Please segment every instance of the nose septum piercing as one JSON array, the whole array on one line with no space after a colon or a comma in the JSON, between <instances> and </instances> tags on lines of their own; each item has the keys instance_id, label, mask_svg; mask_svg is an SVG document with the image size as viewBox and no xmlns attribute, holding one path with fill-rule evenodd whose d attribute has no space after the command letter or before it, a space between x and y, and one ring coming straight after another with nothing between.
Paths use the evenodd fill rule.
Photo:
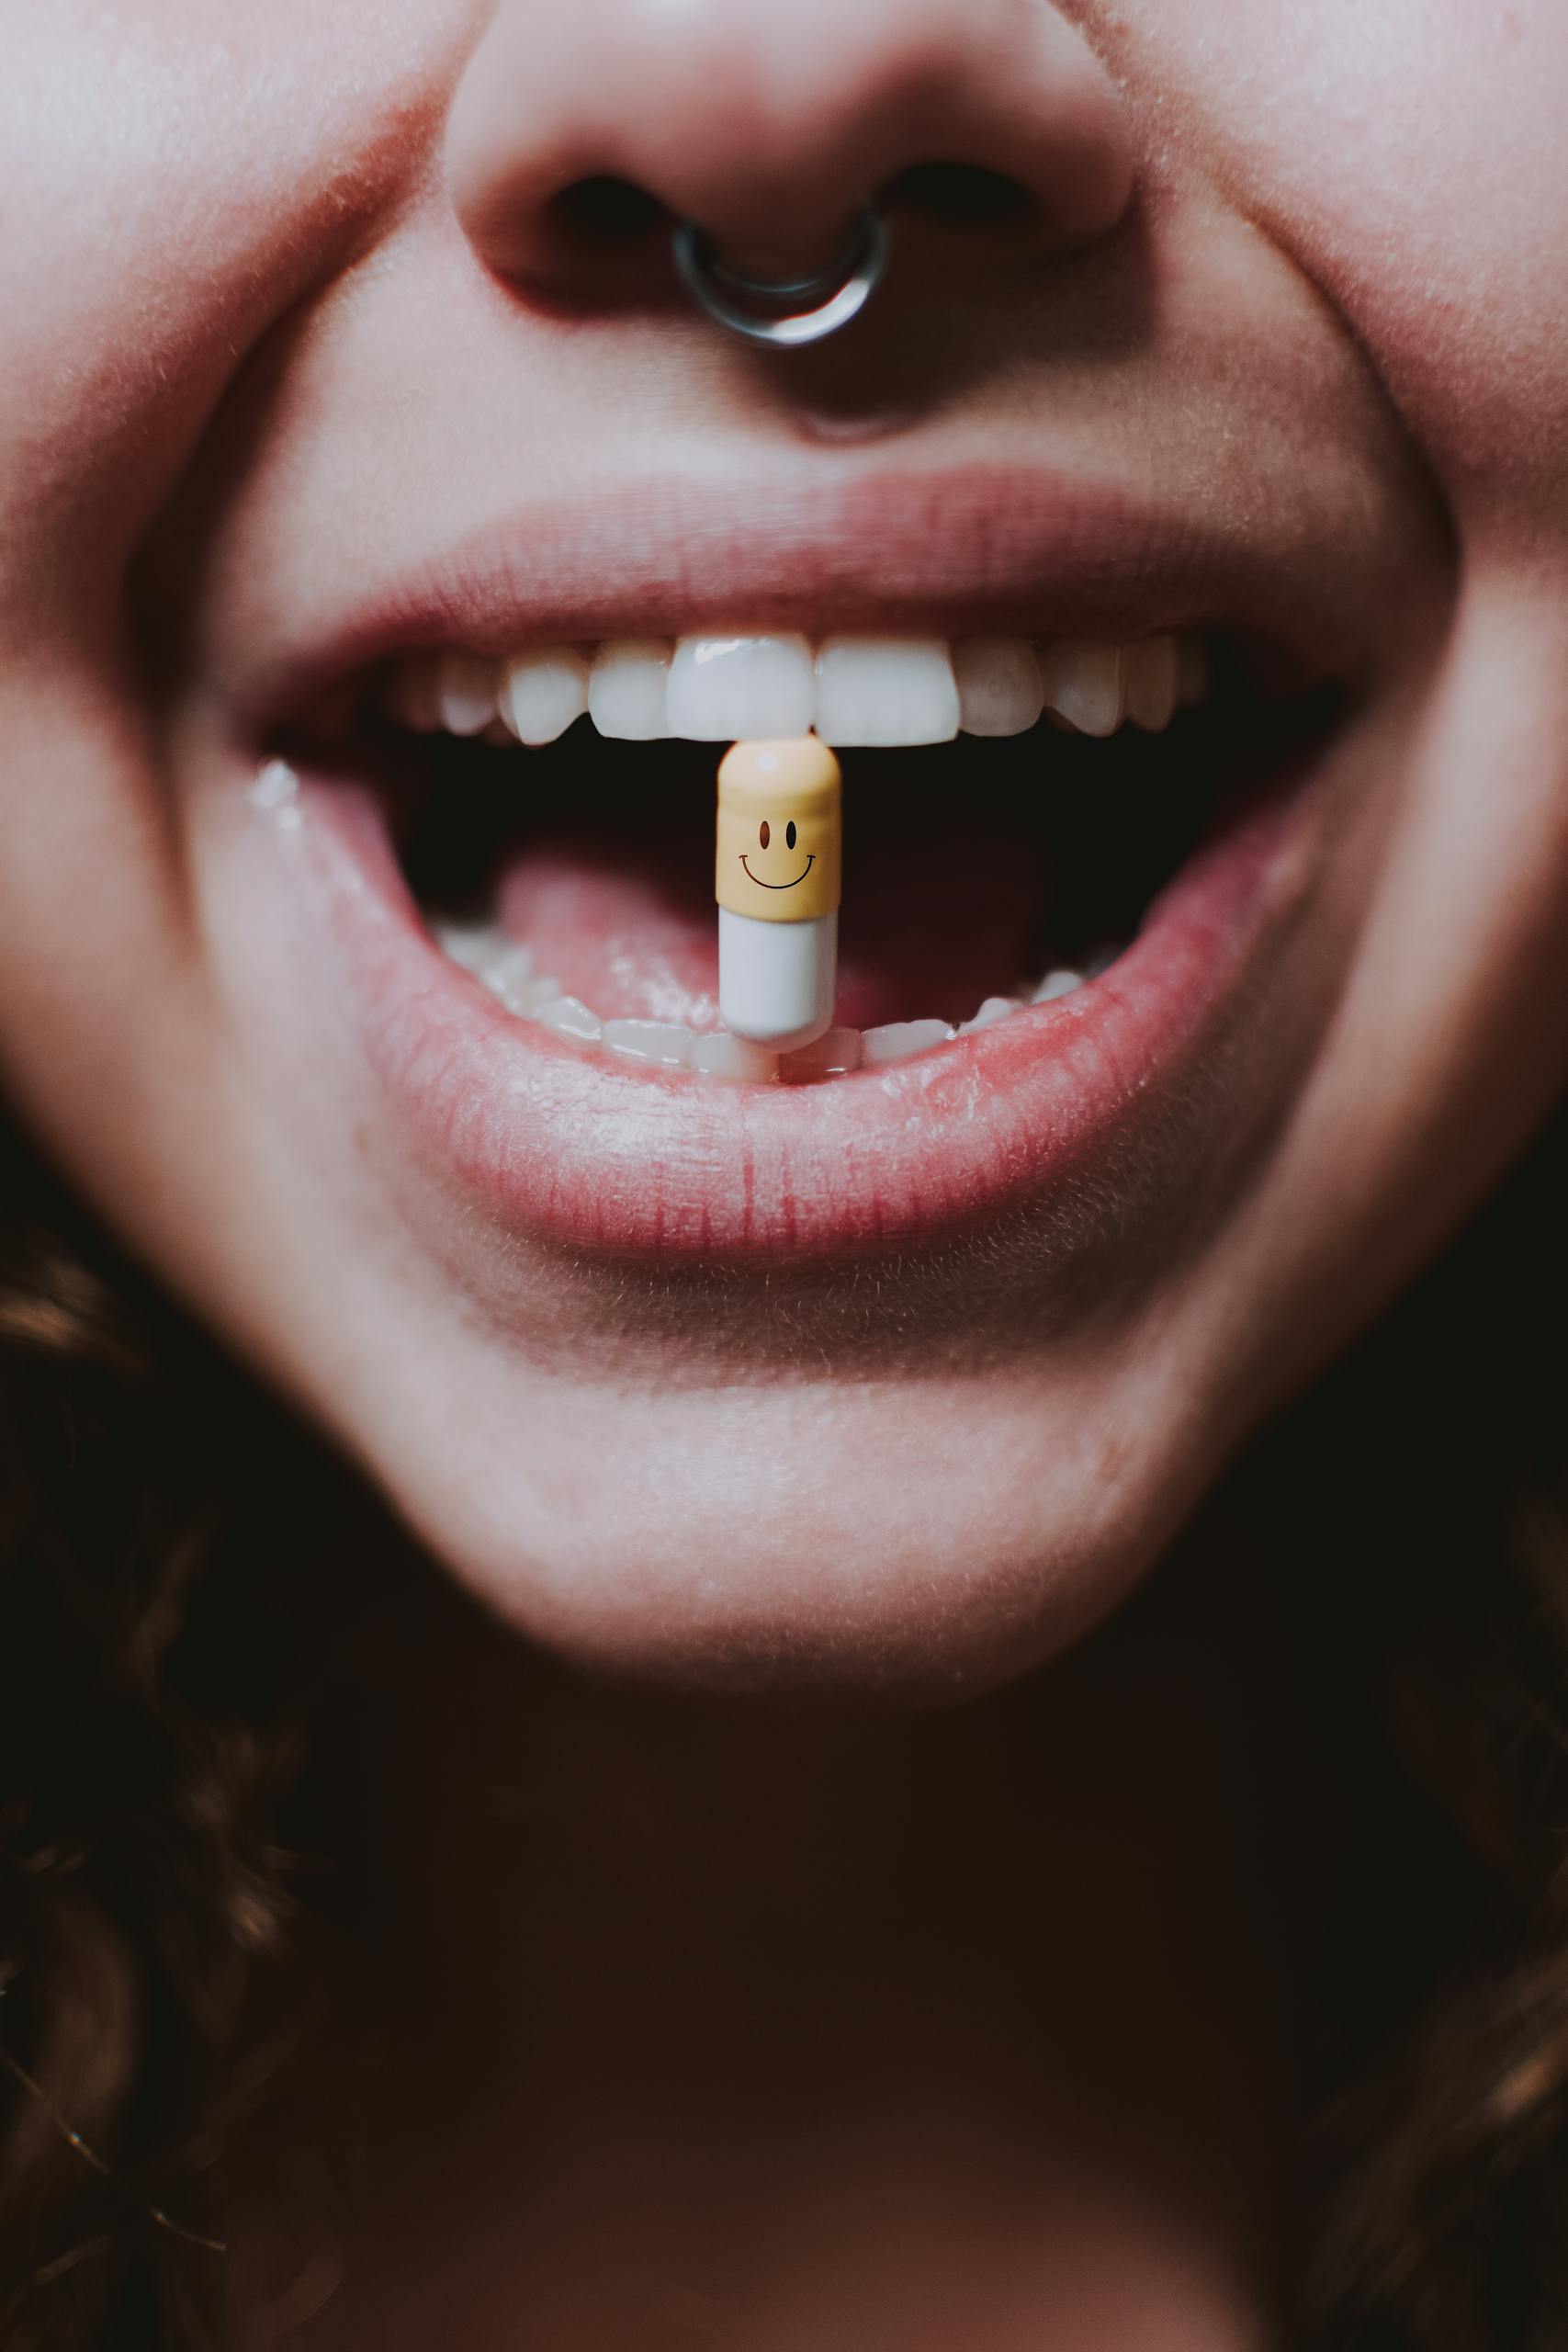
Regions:
<instances>
[{"instance_id":1,"label":"nose septum piercing","mask_svg":"<svg viewBox=\"0 0 1568 2352\"><path fill-rule=\"evenodd\" d=\"M798 347L819 342L840 331L860 313L880 284L886 269L888 241L886 225L874 207L864 207L844 248L820 269L804 277L775 281L744 274L725 260L715 240L694 221L680 222L673 232L674 259L681 277L699 305L714 321L742 340L771 347Z\"/></svg>"}]
</instances>

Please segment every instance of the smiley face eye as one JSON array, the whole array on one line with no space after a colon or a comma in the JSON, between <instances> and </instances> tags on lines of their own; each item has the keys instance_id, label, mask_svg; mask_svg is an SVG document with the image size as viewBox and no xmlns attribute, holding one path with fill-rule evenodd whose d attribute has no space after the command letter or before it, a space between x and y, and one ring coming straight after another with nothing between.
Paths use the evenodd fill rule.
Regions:
<instances>
[{"instance_id":1,"label":"smiley face eye","mask_svg":"<svg viewBox=\"0 0 1568 2352\"><path fill-rule=\"evenodd\" d=\"M769 847L770 840L770 827L767 820L763 820L760 826L759 834L760 847L765 851Z\"/></svg>"},{"instance_id":2,"label":"smiley face eye","mask_svg":"<svg viewBox=\"0 0 1568 2352\"><path fill-rule=\"evenodd\" d=\"M789 849L793 850L795 846L797 835L795 823L792 820L786 825L786 844Z\"/></svg>"}]
</instances>

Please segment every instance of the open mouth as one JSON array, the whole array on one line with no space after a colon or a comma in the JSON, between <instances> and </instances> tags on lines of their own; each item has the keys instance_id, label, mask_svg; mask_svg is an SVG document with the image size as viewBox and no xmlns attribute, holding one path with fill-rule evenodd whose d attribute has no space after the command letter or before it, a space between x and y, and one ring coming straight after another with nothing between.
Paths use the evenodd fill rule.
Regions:
<instances>
[{"instance_id":1,"label":"open mouth","mask_svg":"<svg viewBox=\"0 0 1568 2352\"><path fill-rule=\"evenodd\" d=\"M1192 631L1124 644L1066 639L888 639L732 634L530 649L509 662L456 649L396 657L358 679L324 736L305 729L284 748L317 782L355 784L378 809L405 890L430 944L513 1021L618 1067L766 1088L844 1079L932 1055L1094 991L1144 932L1151 909L1198 853L1242 822L1336 717L1335 691L1268 684L1260 649ZM837 1023L818 1042L783 1057L725 1033L719 1018L712 842L716 762L728 741L815 729L838 749L845 769L845 876Z\"/></svg>"},{"instance_id":2,"label":"open mouth","mask_svg":"<svg viewBox=\"0 0 1568 2352\"><path fill-rule=\"evenodd\" d=\"M254 828L241 827L227 905L254 908L265 975L388 1170L496 1235L569 1256L714 1267L835 1266L1027 1228L1050 1256L1125 1249L1135 1218L1158 1244L1173 1216L1215 1215L1293 1098L1339 983L1314 905L1334 812L1364 805L1366 721L1390 653L1398 552L1298 500L1264 532L1082 479L985 470L748 492L665 481L448 531L439 558L318 590L310 566L284 600L243 563L221 578L214 662L239 721L229 736L256 818L277 820L276 896L263 891ZM843 771L843 878L834 1026L784 1054L728 1034L720 1016L714 844L719 766L731 742L812 731L834 747ZM767 876L786 879L799 861L775 836Z\"/></svg>"}]
</instances>

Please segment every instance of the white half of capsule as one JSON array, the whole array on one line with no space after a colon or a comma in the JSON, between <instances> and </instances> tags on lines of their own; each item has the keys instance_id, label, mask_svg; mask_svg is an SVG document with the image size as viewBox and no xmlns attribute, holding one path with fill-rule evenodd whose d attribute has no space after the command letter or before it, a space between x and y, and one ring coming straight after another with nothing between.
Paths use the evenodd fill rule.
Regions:
<instances>
[{"instance_id":1,"label":"white half of capsule","mask_svg":"<svg viewBox=\"0 0 1568 2352\"><path fill-rule=\"evenodd\" d=\"M832 1026L835 998L838 931L838 910L807 921L785 922L754 918L720 906L718 915L720 1015L727 1029L736 1035L782 1053L814 1043Z\"/></svg>"}]
</instances>

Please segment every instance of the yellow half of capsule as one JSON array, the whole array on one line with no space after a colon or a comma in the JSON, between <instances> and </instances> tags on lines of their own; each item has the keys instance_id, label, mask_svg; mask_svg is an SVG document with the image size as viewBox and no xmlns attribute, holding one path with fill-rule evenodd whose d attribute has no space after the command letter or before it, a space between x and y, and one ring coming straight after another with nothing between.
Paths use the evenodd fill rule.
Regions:
<instances>
[{"instance_id":1,"label":"yellow half of capsule","mask_svg":"<svg viewBox=\"0 0 1568 2352\"><path fill-rule=\"evenodd\" d=\"M795 741L739 742L725 757L718 773L716 881L716 901L734 912L774 922L807 921L837 910L841 894L841 770L833 752L813 736Z\"/></svg>"}]
</instances>

